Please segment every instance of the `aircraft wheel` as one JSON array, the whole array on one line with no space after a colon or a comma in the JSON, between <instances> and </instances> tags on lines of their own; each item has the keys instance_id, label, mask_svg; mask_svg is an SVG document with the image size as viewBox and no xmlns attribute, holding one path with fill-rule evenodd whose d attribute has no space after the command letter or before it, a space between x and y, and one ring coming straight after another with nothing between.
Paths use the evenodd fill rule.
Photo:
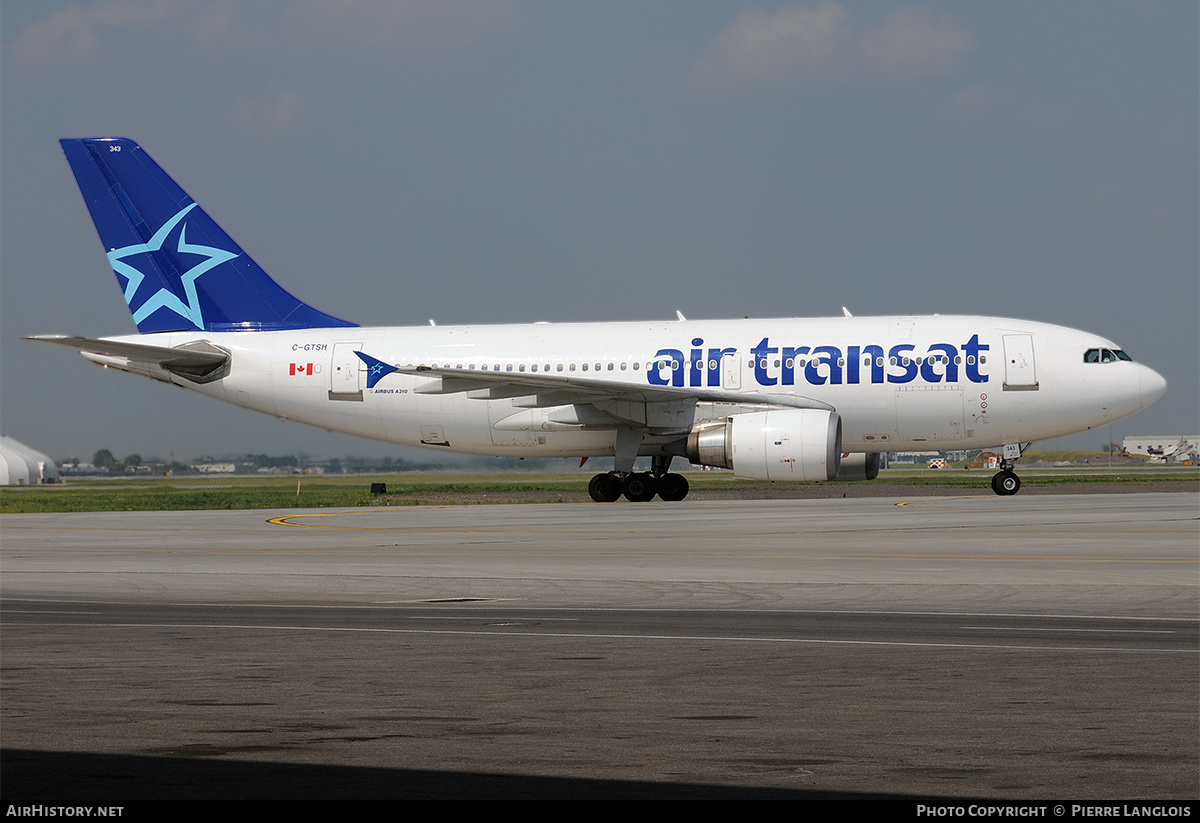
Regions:
<instances>
[{"instance_id":1,"label":"aircraft wheel","mask_svg":"<svg viewBox=\"0 0 1200 823\"><path fill-rule=\"evenodd\" d=\"M1015 495L1019 490L1021 485L1019 477L1012 471L1005 470L997 473L992 479L992 489L997 495L1006 496Z\"/></svg>"},{"instance_id":2,"label":"aircraft wheel","mask_svg":"<svg viewBox=\"0 0 1200 823\"><path fill-rule=\"evenodd\" d=\"M653 476L648 473L631 473L625 478L623 492L626 498L632 502L645 502L650 500L654 497L657 490L657 485Z\"/></svg>"},{"instance_id":3,"label":"aircraft wheel","mask_svg":"<svg viewBox=\"0 0 1200 823\"><path fill-rule=\"evenodd\" d=\"M665 501L679 501L684 499L688 493L689 487L687 479L682 475L675 473L669 473L658 478L658 496Z\"/></svg>"},{"instance_id":4,"label":"aircraft wheel","mask_svg":"<svg viewBox=\"0 0 1200 823\"><path fill-rule=\"evenodd\" d=\"M611 474L597 474L590 481L588 487L589 496L596 502L608 503L616 501L622 493L622 483L618 476Z\"/></svg>"}]
</instances>

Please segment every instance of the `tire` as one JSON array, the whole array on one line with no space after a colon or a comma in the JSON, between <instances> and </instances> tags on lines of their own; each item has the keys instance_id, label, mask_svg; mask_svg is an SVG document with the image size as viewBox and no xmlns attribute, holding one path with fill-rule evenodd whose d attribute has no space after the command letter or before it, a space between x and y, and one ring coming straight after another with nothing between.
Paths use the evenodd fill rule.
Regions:
<instances>
[{"instance_id":1,"label":"tire","mask_svg":"<svg viewBox=\"0 0 1200 823\"><path fill-rule=\"evenodd\" d=\"M648 473L632 473L626 477L624 481L623 492L626 498L632 502L647 502L655 496L657 485L653 476Z\"/></svg>"},{"instance_id":2,"label":"tire","mask_svg":"<svg viewBox=\"0 0 1200 823\"><path fill-rule=\"evenodd\" d=\"M997 473L992 479L992 489L997 495L1004 496L1009 496L1014 495L1019 491L1021 484L1019 477L1012 471L1005 470Z\"/></svg>"},{"instance_id":3,"label":"tire","mask_svg":"<svg viewBox=\"0 0 1200 823\"><path fill-rule=\"evenodd\" d=\"M689 492L689 485L687 479L682 475L674 473L668 473L658 479L658 495L662 500L671 502L683 500Z\"/></svg>"},{"instance_id":4,"label":"tire","mask_svg":"<svg viewBox=\"0 0 1200 823\"><path fill-rule=\"evenodd\" d=\"M596 502L607 503L616 501L621 495L622 487L620 479L613 474L597 474L589 481L588 491L591 498Z\"/></svg>"}]
</instances>

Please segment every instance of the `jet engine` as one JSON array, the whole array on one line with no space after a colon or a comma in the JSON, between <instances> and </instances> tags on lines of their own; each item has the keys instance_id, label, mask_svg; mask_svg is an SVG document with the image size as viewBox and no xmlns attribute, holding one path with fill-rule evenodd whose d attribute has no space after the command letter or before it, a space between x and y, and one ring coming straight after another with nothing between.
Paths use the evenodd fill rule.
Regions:
<instances>
[{"instance_id":1,"label":"jet engine","mask_svg":"<svg viewBox=\"0 0 1200 823\"><path fill-rule=\"evenodd\" d=\"M839 472L836 479L844 481L856 481L873 480L877 478L880 468L880 453L847 453L842 455Z\"/></svg>"},{"instance_id":2,"label":"jet engine","mask_svg":"<svg viewBox=\"0 0 1200 823\"><path fill-rule=\"evenodd\" d=\"M762 412L734 414L722 420L699 423L689 434L686 444L686 456L693 463L733 469L735 474L745 478L788 482L835 480L839 473L841 457L841 421L839 415L830 411L807 409L774 409Z\"/></svg>"}]
</instances>

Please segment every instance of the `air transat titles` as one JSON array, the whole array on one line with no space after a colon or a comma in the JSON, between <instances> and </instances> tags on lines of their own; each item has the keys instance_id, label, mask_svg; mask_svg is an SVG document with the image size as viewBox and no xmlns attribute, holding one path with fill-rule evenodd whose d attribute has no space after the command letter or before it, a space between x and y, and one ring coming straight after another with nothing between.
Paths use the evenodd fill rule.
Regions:
<instances>
[{"instance_id":1,"label":"air transat titles","mask_svg":"<svg viewBox=\"0 0 1200 823\"><path fill-rule=\"evenodd\" d=\"M750 350L755 381L759 386L794 385L801 381L813 385L831 385L869 383L905 384L916 380L928 383L958 383L963 377L971 383L988 383L988 376L980 370L986 364L989 345L981 343L977 333L960 346L948 343L935 343L919 354L915 345L904 343L893 345L886 350L880 345L849 345L844 349L831 345L807 346L773 345L767 336ZM653 367L646 372L650 385L684 387L721 387L723 359L739 354L736 347L708 347L706 353L703 338L694 338L687 354L678 349L658 349Z\"/></svg>"}]
</instances>

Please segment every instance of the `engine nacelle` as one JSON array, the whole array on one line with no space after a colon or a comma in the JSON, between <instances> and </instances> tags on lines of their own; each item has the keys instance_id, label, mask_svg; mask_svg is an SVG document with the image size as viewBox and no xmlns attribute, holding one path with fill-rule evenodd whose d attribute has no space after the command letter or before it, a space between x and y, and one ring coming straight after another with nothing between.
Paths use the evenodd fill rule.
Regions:
<instances>
[{"instance_id":1,"label":"engine nacelle","mask_svg":"<svg viewBox=\"0 0 1200 823\"><path fill-rule=\"evenodd\" d=\"M839 415L829 411L805 409L781 409L732 415L724 420L701 424L689 434L686 451L688 459L694 463L733 469L736 475L747 478L786 482L827 481L838 477L841 459L841 423Z\"/></svg>"},{"instance_id":2,"label":"engine nacelle","mask_svg":"<svg viewBox=\"0 0 1200 823\"><path fill-rule=\"evenodd\" d=\"M860 481L876 479L879 473L881 460L879 453L847 453L842 455L837 479L844 481Z\"/></svg>"}]
</instances>

